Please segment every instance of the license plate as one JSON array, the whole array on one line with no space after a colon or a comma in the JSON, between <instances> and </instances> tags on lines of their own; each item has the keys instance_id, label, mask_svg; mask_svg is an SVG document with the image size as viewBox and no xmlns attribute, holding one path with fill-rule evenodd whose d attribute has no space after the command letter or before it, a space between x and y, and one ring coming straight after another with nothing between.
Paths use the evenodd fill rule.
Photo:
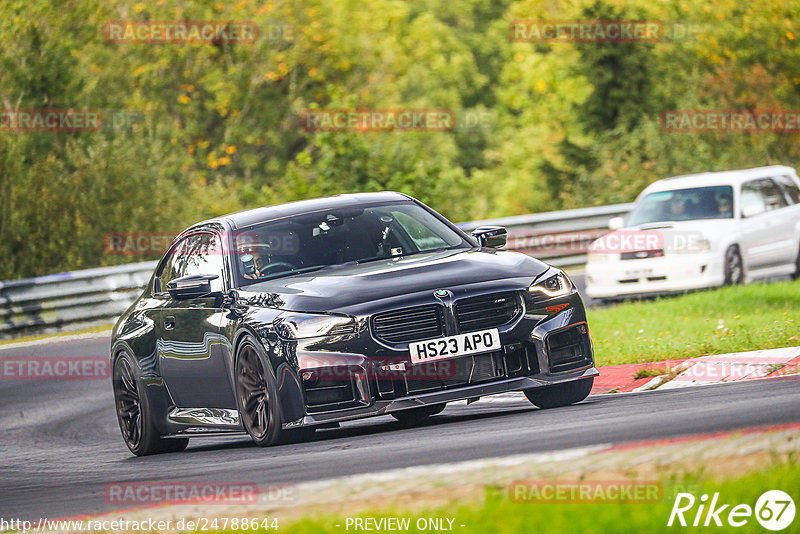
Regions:
<instances>
[{"instance_id":1,"label":"license plate","mask_svg":"<svg viewBox=\"0 0 800 534\"><path fill-rule=\"evenodd\" d=\"M410 343L409 347L412 364L450 358L472 354L494 351L501 348L498 329L491 329L482 331L468 333L419 342Z\"/></svg>"},{"instance_id":2,"label":"license plate","mask_svg":"<svg viewBox=\"0 0 800 534\"><path fill-rule=\"evenodd\" d=\"M626 276L638 276L649 275L653 273L653 269L651 268L649 269L626 270L625 273Z\"/></svg>"}]
</instances>

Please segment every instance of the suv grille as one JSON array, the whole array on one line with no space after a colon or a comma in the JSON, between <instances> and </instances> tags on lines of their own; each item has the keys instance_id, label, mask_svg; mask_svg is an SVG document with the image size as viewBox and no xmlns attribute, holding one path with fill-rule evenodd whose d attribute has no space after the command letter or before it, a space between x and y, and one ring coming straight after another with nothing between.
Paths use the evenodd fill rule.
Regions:
<instances>
[{"instance_id":1,"label":"suv grille","mask_svg":"<svg viewBox=\"0 0 800 534\"><path fill-rule=\"evenodd\" d=\"M624 252L620 254L620 260L631 260L651 258L656 257L661 257L665 255L662 249L655 249L653 250L640 251L630 252Z\"/></svg>"},{"instance_id":2,"label":"suv grille","mask_svg":"<svg viewBox=\"0 0 800 534\"><path fill-rule=\"evenodd\" d=\"M376 338L389 344L405 343L429 339L444 335L444 320L442 307L438 305L430 305L401 309L375 315L373 319L373 327Z\"/></svg>"},{"instance_id":3,"label":"suv grille","mask_svg":"<svg viewBox=\"0 0 800 534\"><path fill-rule=\"evenodd\" d=\"M486 329L504 325L514 320L521 310L517 294L513 292L505 292L468 298L457 301L455 308L455 313L460 333Z\"/></svg>"}]
</instances>

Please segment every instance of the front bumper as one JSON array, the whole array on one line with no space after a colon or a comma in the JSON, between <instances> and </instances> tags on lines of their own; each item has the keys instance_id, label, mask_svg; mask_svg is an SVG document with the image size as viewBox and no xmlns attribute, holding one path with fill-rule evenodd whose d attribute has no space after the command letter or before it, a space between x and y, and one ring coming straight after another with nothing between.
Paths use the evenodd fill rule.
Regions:
<instances>
[{"instance_id":1,"label":"front bumper","mask_svg":"<svg viewBox=\"0 0 800 534\"><path fill-rule=\"evenodd\" d=\"M301 340L287 350L292 354L290 367L278 373L284 385L297 384L297 395L287 395L289 391L282 392L282 405L299 407L284 411L284 428L292 428L368 417L434 404L475 398L487 395L536 388L597 375L584 307L577 291L566 296L543 299L521 292L524 304L519 316L510 323L498 327L502 350L415 365L410 364L407 345L390 347L371 338L366 326L356 336L335 340ZM297 381L286 379L290 372L296 372Z\"/></svg>"},{"instance_id":2,"label":"front bumper","mask_svg":"<svg viewBox=\"0 0 800 534\"><path fill-rule=\"evenodd\" d=\"M691 254L671 254L654 258L626 260L614 259L602 262L589 262L586 266L586 292L589 297L598 299L640 295L661 294L720 286L724 283L723 261L718 254L708 252Z\"/></svg>"},{"instance_id":3,"label":"front bumper","mask_svg":"<svg viewBox=\"0 0 800 534\"><path fill-rule=\"evenodd\" d=\"M358 419L366 417L383 415L402 410L417 408L428 405L464 400L502 393L527 390L585 378L595 377L600 373L593 366L585 369L556 376L520 377L482 384L462 387L450 390L443 390L384 401L376 401L372 405L343 412L331 412L307 415L297 420L283 424L283 428L291 428Z\"/></svg>"}]
</instances>

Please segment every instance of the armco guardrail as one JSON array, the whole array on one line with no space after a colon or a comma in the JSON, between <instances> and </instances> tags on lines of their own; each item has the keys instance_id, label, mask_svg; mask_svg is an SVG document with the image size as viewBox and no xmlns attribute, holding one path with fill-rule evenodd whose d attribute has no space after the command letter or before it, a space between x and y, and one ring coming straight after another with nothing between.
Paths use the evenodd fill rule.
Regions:
<instances>
[{"instance_id":1,"label":"armco guardrail","mask_svg":"<svg viewBox=\"0 0 800 534\"><path fill-rule=\"evenodd\" d=\"M149 280L156 265L155 261L77 271L0 283L0 337L5 338L32 333L45 333L94 324L108 323L127 309Z\"/></svg>"},{"instance_id":2,"label":"armco guardrail","mask_svg":"<svg viewBox=\"0 0 800 534\"><path fill-rule=\"evenodd\" d=\"M593 240L607 232L609 218L627 215L634 206L630 203L525 215L475 221L458 224L461 228L468 231L481 226L505 226L509 231L507 249L525 253L531 255L558 266L572 266L584 264L589 245Z\"/></svg>"},{"instance_id":3,"label":"armco guardrail","mask_svg":"<svg viewBox=\"0 0 800 534\"><path fill-rule=\"evenodd\" d=\"M149 280L157 261L139 263L69 272L28 279L0 282L0 338L16 337L24 334L53 332L112 322L131 304ZM509 231L508 249L528 253L560 267L584 264L586 251L591 240L607 232L608 218L627 214L632 208L632 204L616 205L551 212L461 223L460 227L468 231L483 225L505 226Z\"/></svg>"}]
</instances>

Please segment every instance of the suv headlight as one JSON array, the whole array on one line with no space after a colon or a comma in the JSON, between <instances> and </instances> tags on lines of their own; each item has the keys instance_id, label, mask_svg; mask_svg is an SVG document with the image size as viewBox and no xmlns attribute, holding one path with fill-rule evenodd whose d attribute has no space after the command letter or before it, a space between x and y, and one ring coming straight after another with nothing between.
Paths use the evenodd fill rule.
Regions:
<instances>
[{"instance_id":1,"label":"suv headlight","mask_svg":"<svg viewBox=\"0 0 800 534\"><path fill-rule=\"evenodd\" d=\"M278 335L286 339L300 339L334 335L351 334L355 332L355 321L353 317L337 315L310 314L286 312L276 318L274 324Z\"/></svg>"},{"instance_id":2,"label":"suv headlight","mask_svg":"<svg viewBox=\"0 0 800 534\"><path fill-rule=\"evenodd\" d=\"M706 252L711 250L711 243L709 239L699 239L692 241L688 242L685 246L679 247L676 252L679 254L690 254Z\"/></svg>"},{"instance_id":3,"label":"suv headlight","mask_svg":"<svg viewBox=\"0 0 800 534\"><path fill-rule=\"evenodd\" d=\"M550 298L567 295L572 291L574 287L571 281L567 275L558 270L555 274L547 275L541 280L531 285L527 290L532 293L540 293Z\"/></svg>"}]
</instances>

